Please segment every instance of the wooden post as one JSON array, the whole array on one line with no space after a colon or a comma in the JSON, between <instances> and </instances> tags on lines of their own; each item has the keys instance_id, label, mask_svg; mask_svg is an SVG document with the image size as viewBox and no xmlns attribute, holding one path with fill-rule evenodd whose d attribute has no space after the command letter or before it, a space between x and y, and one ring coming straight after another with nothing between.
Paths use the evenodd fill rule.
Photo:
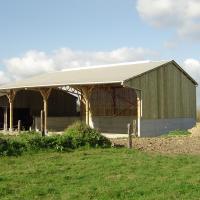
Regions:
<instances>
[{"instance_id":1,"label":"wooden post","mask_svg":"<svg viewBox=\"0 0 200 200\"><path fill-rule=\"evenodd\" d=\"M34 117L34 123L35 131L38 131L37 123L37 119L38 118Z\"/></svg>"},{"instance_id":2,"label":"wooden post","mask_svg":"<svg viewBox=\"0 0 200 200\"><path fill-rule=\"evenodd\" d=\"M129 149L132 148L132 136L131 132L130 128L131 130L130 126L131 127L130 123L127 124L128 132L128 147Z\"/></svg>"},{"instance_id":3,"label":"wooden post","mask_svg":"<svg viewBox=\"0 0 200 200\"><path fill-rule=\"evenodd\" d=\"M85 105L86 119L86 124L89 125L89 101L87 97L85 100L86 101Z\"/></svg>"},{"instance_id":4,"label":"wooden post","mask_svg":"<svg viewBox=\"0 0 200 200\"><path fill-rule=\"evenodd\" d=\"M134 136L137 136L137 124L135 119L134 118L132 125L133 123L133 132Z\"/></svg>"},{"instance_id":5,"label":"wooden post","mask_svg":"<svg viewBox=\"0 0 200 200\"><path fill-rule=\"evenodd\" d=\"M91 117L92 119L91 112L90 102L90 98L92 91L93 87L83 87L82 90L83 95L85 102L86 122L87 125L91 125L90 122Z\"/></svg>"},{"instance_id":6,"label":"wooden post","mask_svg":"<svg viewBox=\"0 0 200 200\"><path fill-rule=\"evenodd\" d=\"M4 107L4 131L7 131L7 107Z\"/></svg>"},{"instance_id":7,"label":"wooden post","mask_svg":"<svg viewBox=\"0 0 200 200\"><path fill-rule=\"evenodd\" d=\"M21 129L21 120L18 120L18 133L20 133Z\"/></svg>"},{"instance_id":8,"label":"wooden post","mask_svg":"<svg viewBox=\"0 0 200 200\"><path fill-rule=\"evenodd\" d=\"M40 92L43 98L43 102L44 116L44 134L47 134L48 130L48 123L47 125L48 121L47 123L48 111L48 99L50 95L51 91L51 88L42 88L44 89L40 89Z\"/></svg>"},{"instance_id":9,"label":"wooden post","mask_svg":"<svg viewBox=\"0 0 200 200\"><path fill-rule=\"evenodd\" d=\"M12 133L13 129L13 104L16 92L13 90L9 90L11 91L7 94L8 100L9 98L10 110L10 124L9 131L11 131Z\"/></svg>"},{"instance_id":10,"label":"wooden post","mask_svg":"<svg viewBox=\"0 0 200 200\"><path fill-rule=\"evenodd\" d=\"M140 137L140 133L141 119L141 91L140 90L136 90L137 98L137 133L138 137Z\"/></svg>"},{"instance_id":11,"label":"wooden post","mask_svg":"<svg viewBox=\"0 0 200 200\"><path fill-rule=\"evenodd\" d=\"M46 135L48 131L47 127L47 123L48 109L48 102L47 101L49 100L45 99L43 100L44 106L44 132Z\"/></svg>"},{"instance_id":12,"label":"wooden post","mask_svg":"<svg viewBox=\"0 0 200 200\"><path fill-rule=\"evenodd\" d=\"M9 131L11 131L12 133L13 129L13 102L10 102L10 126Z\"/></svg>"},{"instance_id":13,"label":"wooden post","mask_svg":"<svg viewBox=\"0 0 200 200\"><path fill-rule=\"evenodd\" d=\"M42 136L45 136L44 127L44 112L45 111L41 110L41 130Z\"/></svg>"}]
</instances>

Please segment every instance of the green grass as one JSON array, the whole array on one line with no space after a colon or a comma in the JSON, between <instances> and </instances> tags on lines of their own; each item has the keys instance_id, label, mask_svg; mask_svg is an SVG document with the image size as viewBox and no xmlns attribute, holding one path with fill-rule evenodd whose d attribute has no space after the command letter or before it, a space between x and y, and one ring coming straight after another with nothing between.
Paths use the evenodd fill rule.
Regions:
<instances>
[{"instance_id":1,"label":"green grass","mask_svg":"<svg viewBox=\"0 0 200 200\"><path fill-rule=\"evenodd\" d=\"M0 157L0 200L11 199L20 200L45 199L49 200L54 199L61 199L65 200L69 199L78 200L98 199L102 200L119 199L123 200L130 199L160 200L173 199L199 199L200 195L200 156L175 155L169 156L139 152L121 148L123 149L95 149L75 150L74 152L62 153L47 151L29 154L27 153L17 157Z\"/></svg>"},{"instance_id":2,"label":"green grass","mask_svg":"<svg viewBox=\"0 0 200 200\"><path fill-rule=\"evenodd\" d=\"M175 131L171 131L168 133L163 135L161 135L165 137L166 136L186 136L192 134L186 130L173 130Z\"/></svg>"}]
</instances>

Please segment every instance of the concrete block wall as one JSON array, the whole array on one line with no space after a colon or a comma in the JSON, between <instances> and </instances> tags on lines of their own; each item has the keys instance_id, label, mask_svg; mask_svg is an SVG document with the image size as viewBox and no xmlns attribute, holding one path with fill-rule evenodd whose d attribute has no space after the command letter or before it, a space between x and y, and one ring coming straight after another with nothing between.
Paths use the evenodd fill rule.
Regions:
<instances>
[{"instance_id":1,"label":"concrete block wall","mask_svg":"<svg viewBox=\"0 0 200 200\"><path fill-rule=\"evenodd\" d=\"M147 137L158 136L166 133L170 131L177 130L186 130L191 128L195 126L196 124L196 120L193 118L176 118L172 119L165 119L147 120L141 120L141 137Z\"/></svg>"},{"instance_id":2,"label":"concrete block wall","mask_svg":"<svg viewBox=\"0 0 200 200\"><path fill-rule=\"evenodd\" d=\"M92 123L93 127L97 129L102 132L109 133L127 133L127 124L130 123L132 124L135 123L136 119L134 116L115 116L117 117L109 116L93 116L92 119Z\"/></svg>"},{"instance_id":3,"label":"concrete block wall","mask_svg":"<svg viewBox=\"0 0 200 200\"><path fill-rule=\"evenodd\" d=\"M48 131L62 131L68 127L68 126L77 121L80 121L80 117L48 117ZM35 127L32 128L35 128L40 129L41 126L40 123L41 122L40 117L35 117Z\"/></svg>"}]
</instances>

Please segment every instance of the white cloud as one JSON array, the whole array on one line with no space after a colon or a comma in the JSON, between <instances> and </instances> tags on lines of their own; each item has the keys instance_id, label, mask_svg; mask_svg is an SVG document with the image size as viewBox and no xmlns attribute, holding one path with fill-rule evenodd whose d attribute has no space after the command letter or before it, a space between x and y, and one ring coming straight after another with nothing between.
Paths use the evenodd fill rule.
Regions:
<instances>
[{"instance_id":1,"label":"white cloud","mask_svg":"<svg viewBox=\"0 0 200 200\"><path fill-rule=\"evenodd\" d=\"M7 73L9 73L12 77L14 79L19 79L23 77L34 75L38 74L43 72L50 71L54 70L54 63L53 59L48 56L43 52L40 52L32 50L26 53L21 57L15 57L4 61L6 68Z\"/></svg>"},{"instance_id":2,"label":"white cloud","mask_svg":"<svg viewBox=\"0 0 200 200\"><path fill-rule=\"evenodd\" d=\"M185 60L184 63L184 68L196 81L200 83L200 60L198 60L191 58L189 58Z\"/></svg>"},{"instance_id":3,"label":"white cloud","mask_svg":"<svg viewBox=\"0 0 200 200\"><path fill-rule=\"evenodd\" d=\"M78 67L82 67L91 65L95 65L111 63L124 62L131 61L148 59L157 56L157 53L151 50L143 48L129 48L125 47L117 49L110 51L96 51L94 52L76 51L69 48L63 48L55 50L50 55L44 52L33 50L27 52L20 57L16 57L8 59L4 61L5 67L5 72L11 76L9 77L13 80L24 78L46 72L65 69L65 68Z\"/></svg>"},{"instance_id":4,"label":"white cloud","mask_svg":"<svg viewBox=\"0 0 200 200\"><path fill-rule=\"evenodd\" d=\"M185 60L184 63L183 68L196 80L199 85L200 83L200 60L198 60L191 58L189 58ZM199 107L200 105L200 89L198 86L197 91L197 103Z\"/></svg>"},{"instance_id":5,"label":"white cloud","mask_svg":"<svg viewBox=\"0 0 200 200\"><path fill-rule=\"evenodd\" d=\"M137 0L137 10L142 19L151 25L157 27L171 28L175 28L177 35L181 38L200 39L200 1L198 0Z\"/></svg>"},{"instance_id":6,"label":"white cloud","mask_svg":"<svg viewBox=\"0 0 200 200\"><path fill-rule=\"evenodd\" d=\"M0 71L0 84L3 84L9 82L10 80L9 76L3 71Z\"/></svg>"}]
</instances>

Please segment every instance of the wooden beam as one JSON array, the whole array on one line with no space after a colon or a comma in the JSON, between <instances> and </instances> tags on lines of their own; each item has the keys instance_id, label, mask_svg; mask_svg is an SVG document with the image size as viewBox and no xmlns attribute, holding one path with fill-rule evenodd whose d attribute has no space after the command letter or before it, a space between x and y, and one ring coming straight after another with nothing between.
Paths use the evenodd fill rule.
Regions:
<instances>
[{"instance_id":1,"label":"wooden beam","mask_svg":"<svg viewBox=\"0 0 200 200\"><path fill-rule=\"evenodd\" d=\"M9 131L11 131L12 133L13 129L13 106L14 100L16 93L16 91L12 90L11 89L9 93L7 93L7 97L9 101L10 107L10 124Z\"/></svg>"},{"instance_id":2,"label":"wooden beam","mask_svg":"<svg viewBox=\"0 0 200 200\"><path fill-rule=\"evenodd\" d=\"M44 134L47 134L48 130L48 123L47 119L48 115L48 99L50 95L52 88L41 88L43 89L39 89L40 92L43 98L43 102L44 116Z\"/></svg>"}]
</instances>

